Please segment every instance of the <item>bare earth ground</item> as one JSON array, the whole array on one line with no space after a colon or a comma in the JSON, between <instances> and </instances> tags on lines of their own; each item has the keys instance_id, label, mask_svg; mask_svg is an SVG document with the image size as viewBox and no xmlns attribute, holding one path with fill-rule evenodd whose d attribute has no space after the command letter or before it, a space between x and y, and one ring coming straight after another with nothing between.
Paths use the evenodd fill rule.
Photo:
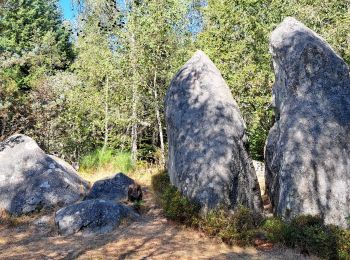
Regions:
<instances>
[{"instance_id":1,"label":"bare earth ground","mask_svg":"<svg viewBox=\"0 0 350 260\"><path fill-rule=\"evenodd\" d=\"M38 218L31 217L0 225L0 259L19 259L23 260L32 259L168 259L285 259L308 259L294 251L288 249L276 247L268 251L260 251L254 248L230 247L214 238L210 238L195 230L168 221L163 217L160 209L155 205L153 196L151 192L146 192L142 216L138 221L131 223L124 223L112 233L95 236L80 235L64 236L59 236L53 222L53 213L49 214L49 222L42 225L32 223Z\"/></svg>"}]
</instances>

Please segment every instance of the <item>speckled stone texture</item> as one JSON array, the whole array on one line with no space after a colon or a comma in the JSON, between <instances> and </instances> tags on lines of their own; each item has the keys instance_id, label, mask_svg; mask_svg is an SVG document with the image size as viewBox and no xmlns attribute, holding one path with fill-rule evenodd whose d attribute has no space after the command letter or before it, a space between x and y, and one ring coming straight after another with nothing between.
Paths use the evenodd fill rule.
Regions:
<instances>
[{"instance_id":1,"label":"speckled stone texture","mask_svg":"<svg viewBox=\"0 0 350 260\"><path fill-rule=\"evenodd\" d=\"M84 200L94 199L98 199L109 200L118 202L119 201L123 201L128 199L128 189L130 184L135 184L134 180L122 173L117 173L114 177L101 180L94 183L91 189L87 195Z\"/></svg>"},{"instance_id":2,"label":"speckled stone texture","mask_svg":"<svg viewBox=\"0 0 350 260\"><path fill-rule=\"evenodd\" d=\"M0 143L0 209L8 211L12 215L18 215L30 213L34 211L49 207L68 205L75 202L85 195L89 187L88 183L82 179L70 165L59 158L45 154L39 147L35 141L29 137L24 135L15 135Z\"/></svg>"},{"instance_id":3,"label":"speckled stone texture","mask_svg":"<svg viewBox=\"0 0 350 260\"><path fill-rule=\"evenodd\" d=\"M257 212L261 211L262 207L259 184L250 158L245 147L246 138L245 131L245 124L242 118L238 107L227 85L213 62L201 51L197 51L193 57L184 65L173 79L166 95L165 109L169 150L168 167L171 183L177 187L185 196L200 204L203 212L222 206L228 209L234 209L239 205L243 205Z\"/></svg>"},{"instance_id":4,"label":"speckled stone texture","mask_svg":"<svg viewBox=\"0 0 350 260\"><path fill-rule=\"evenodd\" d=\"M87 234L98 234L111 232L120 224L123 219L130 218L136 218L138 215L132 211L129 207L119 203L114 203L111 201L98 200L90 200L84 201L68 206L57 211L55 217L55 222L61 235L70 235L79 232Z\"/></svg>"},{"instance_id":5,"label":"speckled stone texture","mask_svg":"<svg viewBox=\"0 0 350 260\"><path fill-rule=\"evenodd\" d=\"M321 37L293 18L287 18L273 31L270 42L270 51L272 55L276 77L273 89L273 103L276 113L276 123L270 131L265 151L266 171L266 187L276 214L288 220L297 215L302 214L320 215L324 218L326 223L330 223L345 227L350 213L350 112L350 83L348 66Z\"/></svg>"}]
</instances>

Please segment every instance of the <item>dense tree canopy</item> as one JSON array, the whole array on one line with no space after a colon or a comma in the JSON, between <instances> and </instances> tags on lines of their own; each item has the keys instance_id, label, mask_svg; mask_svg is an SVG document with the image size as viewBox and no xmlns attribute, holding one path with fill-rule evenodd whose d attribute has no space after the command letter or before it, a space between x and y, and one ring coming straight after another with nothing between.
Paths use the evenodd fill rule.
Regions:
<instances>
[{"instance_id":1,"label":"dense tree canopy","mask_svg":"<svg viewBox=\"0 0 350 260\"><path fill-rule=\"evenodd\" d=\"M268 47L269 33L287 16L294 16L324 37L346 61L350 62L349 32L350 18L350 1L292 0L210 0L206 1L170 0L130 1L97 0L71 1L78 6L74 29L70 30L68 22L63 22L57 0L2 0L0 5L0 140L16 132L30 134L47 150L72 160L78 160L84 155L97 149L130 150L134 163L138 159L155 160L164 165L166 146L165 129L163 115L163 99L172 77L180 66L199 48L206 52L221 71L241 109L247 124L251 155L257 159L262 159L266 137L273 120L273 112L270 107L271 89L274 79Z\"/></svg>"},{"instance_id":2,"label":"dense tree canopy","mask_svg":"<svg viewBox=\"0 0 350 260\"><path fill-rule=\"evenodd\" d=\"M17 86L21 88L26 88L30 87L34 80L46 73L54 73L55 70L67 68L72 58L72 51L69 40L69 32L62 22L61 17L56 1L52 0L7 0L2 5L0 24L0 50L3 58L8 58L7 63L3 64L2 76L9 81L14 81Z\"/></svg>"},{"instance_id":3,"label":"dense tree canopy","mask_svg":"<svg viewBox=\"0 0 350 260\"><path fill-rule=\"evenodd\" d=\"M269 130L273 122L273 112L270 108L272 83L274 79L271 58L269 52L269 36L273 29L287 16L294 16L321 35L349 62L349 44L350 34L348 30L350 18L349 14L350 6L350 1L312 1L304 0L300 1L270 0L210 0L202 9L204 24L203 30L199 34L196 42L200 48L205 51L219 68L231 88L234 97L238 102L247 124L250 148L253 157L257 159L263 159L265 141Z\"/></svg>"},{"instance_id":4,"label":"dense tree canopy","mask_svg":"<svg viewBox=\"0 0 350 260\"><path fill-rule=\"evenodd\" d=\"M71 47L69 27L62 23L60 12L55 1L51 0L7 0L1 2L0 23L0 119L0 133L2 138L16 132L24 132L31 133L37 129L38 136L41 136L41 130L40 116L37 117L35 113L38 107L44 110L47 105L45 101L41 99L36 95L31 95L35 92L41 93L40 98L47 94L47 99L51 95L40 89L44 78L48 77L68 68L73 58L73 52Z\"/></svg>"}]
</instances>

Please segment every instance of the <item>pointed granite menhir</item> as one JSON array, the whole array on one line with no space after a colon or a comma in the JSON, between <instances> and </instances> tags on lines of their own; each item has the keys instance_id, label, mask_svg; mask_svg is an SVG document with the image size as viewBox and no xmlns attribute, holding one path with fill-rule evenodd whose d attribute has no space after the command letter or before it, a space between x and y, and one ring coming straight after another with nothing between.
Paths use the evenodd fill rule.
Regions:
<instances>
[{"instance_id":1,"label":"pointed granite menhir","mask_svg":"<svg viewBox=\"0 0 350 260\"><path fill-rule=\"evenodd\" d=\"M266 185L275 213L287 220L301 214L319 215L324 218L324 222L346 227L350 212L350 83L348 66L321 37L293 18L286 18L275 30L272 34L270 42L270 51L272 55L276 77L273 92L276 115L276 123L270 131L265 151L266 169Z\"/></svg>"},{"instance_id":2,"label":"pointed granite menhir","mask_svg":"<svg viewBox=\"0 0 350 260\"><path fill-rule=\"evenodd\" d=\"M200 204L203 213L222 206L228 209L234 209L239 205L245 206L256 212L261 212L262 206L259 184L250 158L245 147L246 136L245 131L245 125L237 105L227 85L213 62L201 51L197 51L193 57L182 67L172 81L167 93L165 103L169 151L168 172L172 184L176 186L185 196Z\"/></svg>"}]
</instances>

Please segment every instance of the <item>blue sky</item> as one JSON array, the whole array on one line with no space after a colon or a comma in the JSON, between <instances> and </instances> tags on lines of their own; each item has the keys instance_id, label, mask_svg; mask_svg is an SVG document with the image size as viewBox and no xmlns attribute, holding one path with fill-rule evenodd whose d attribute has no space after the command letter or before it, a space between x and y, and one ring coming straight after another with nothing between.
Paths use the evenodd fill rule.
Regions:
<instances>
[{"instance_id":1,"label":"blue sky","mask_svg":"<svg viewBox=\"0 0 350 260\"><path fill-rule=\"evenodd\" d=\"M72 20L74 16L72 9L71 0L60 0L59 2L61 7L63 11L64 19L67 20Z\"/></svg>"}]
</instances>

